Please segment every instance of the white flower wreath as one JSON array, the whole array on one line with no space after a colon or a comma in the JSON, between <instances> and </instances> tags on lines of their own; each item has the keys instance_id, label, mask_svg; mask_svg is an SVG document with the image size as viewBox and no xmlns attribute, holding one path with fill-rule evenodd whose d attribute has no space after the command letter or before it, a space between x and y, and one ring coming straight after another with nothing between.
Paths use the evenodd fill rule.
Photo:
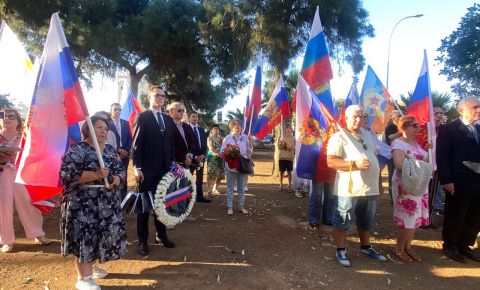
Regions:
<instances>
[{"instance_id":1,"label":"white flower wreath","mask_svg":"<svg viewBox=\"0 0 480 290\"><path fill-rule=\"evenodd\" d=\"M196 198L196 188L195 181L191 173L187 170L182 167L178 166L177 170L183 170L183 174L187 179L188 185L191 191L191 195L185 212L178 216L172 215L167 211L167 207L165 205L165 199L167 191L170 186L176 179L179 175L174 172L170 171L162 177L158 185L156 191L154 203L155 212L158 220L167 226L174 226L184 221L191 211L194 205Z\"/></svg>"}]
</instances>

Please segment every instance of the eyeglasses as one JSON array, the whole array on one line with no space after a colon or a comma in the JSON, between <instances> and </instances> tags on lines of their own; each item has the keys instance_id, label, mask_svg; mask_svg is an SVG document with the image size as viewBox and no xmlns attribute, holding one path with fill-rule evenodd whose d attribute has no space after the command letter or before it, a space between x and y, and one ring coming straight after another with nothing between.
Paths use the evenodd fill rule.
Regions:
<instances>
[{"instance_id":1,"label":"eyeglasses","mask_svg":"<svg viewBox=\"0 0 480 290\"><path fill-rule=\"evenodd\" d=\"M177 112L179 113L183 113L184 111L184 109L178 109Z\"/></svg>"},{"instance_id":2,"label":"eyeglasses","mask_svg":"<svg viewBox=\"0 0 480 290\"><path fill-rule=\"evenodd\" d=\"M358 139L361 144L362 144L362 148L365 150L367 150L368 147L367 146L364 140L362 139Z\"/></svg>"}]
</instances>

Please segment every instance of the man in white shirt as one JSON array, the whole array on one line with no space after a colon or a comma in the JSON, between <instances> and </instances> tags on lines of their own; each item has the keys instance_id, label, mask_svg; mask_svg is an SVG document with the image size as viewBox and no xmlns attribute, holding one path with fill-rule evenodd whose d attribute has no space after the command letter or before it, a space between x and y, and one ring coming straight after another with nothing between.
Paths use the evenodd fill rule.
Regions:
<instances>
[{"instance_id":1,"label":"man in white shirt","mask_svg":"<svg viewBox=\"0 0 480 290\"><path fill-rule=\"evenodd\" d=\"M333 222L333 232L337 248L336 255L337 262L343 266L350 267L351 263L346 253L346 233L350 227L353 215L356 215L356 224L361 246L360 253L379 261L386 261L385 257L374 250L370 244L369 237L369 230L373 228L379 193L378 181L379 167L375 152L375 147L369 133L362 129L363 119L362 109L357 105L352 105L345 110L346 129L336 133L331 137L327 149L327 163L329 167L337 170L334 193L337 199L335 216Z\"/></svg>"}]
</instances>

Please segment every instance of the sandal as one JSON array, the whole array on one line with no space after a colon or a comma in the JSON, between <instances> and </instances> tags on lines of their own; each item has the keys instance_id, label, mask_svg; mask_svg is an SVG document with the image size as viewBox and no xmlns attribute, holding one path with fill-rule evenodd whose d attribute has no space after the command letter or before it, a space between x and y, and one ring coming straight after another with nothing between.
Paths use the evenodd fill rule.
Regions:
<instances>
[{"instance_id":1,"label":"sandal","mask_svg":"<svg viewBox=\"0 0 480 290\"><path fill-rule=\"evenodd\" d=\"M411 256L409 256L406 252L397 250L394 251L396 252L394 252L397 257L402 260L409 263L414 262L414 261Z\"/></svg>"},{"instance_id":2,"label":"sandal","mask_svg":"<svg viewBox=\"0 0 480 290\"><path fill-rule=\"evenodd\" d=\"M35 242L39 243L43 245L47 245L51 243L51 240L46 237L46 235L42 235L44 236L40 236L36 238L35 237Z\"/></svg>"},{"instance_id":3,"label":"sandal","mask_svg":"<svg viewBox=\"0 0 480 290\"><path fill-rule=\"evenodd\" d=\"M405 249L406 254L412 258L414 260L418 262L421 262L422 260L420 256L415 252L411 249Z\"/></svg>"},{"instance_id":4,"label":"sandal","mask_svg":"<svg viewBox=\"0 0 480 290\"><path fill-rule=\"evenodd\" d=\"M212 198L213 196L212 192L210 190L207 194L208 198Z\"/></svg>"}]
</instances>

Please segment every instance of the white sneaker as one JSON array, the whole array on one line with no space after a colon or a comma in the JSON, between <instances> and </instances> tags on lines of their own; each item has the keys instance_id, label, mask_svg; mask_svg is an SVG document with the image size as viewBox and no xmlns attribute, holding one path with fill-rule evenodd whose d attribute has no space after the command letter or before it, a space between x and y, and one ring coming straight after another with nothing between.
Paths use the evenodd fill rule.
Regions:
<instances>
[{"instance_id":1,"label":"white sneaker","mask_svg":"<svg viewBox=\"0 0 480 290\"><path fill-rule=\"evenodd\" d=\"M100 286L96 284L91 275L87 277L83 277L85 278L82 280L77 280L76 285L75 283L75 288L79 290L101 290L101 288Z\"/></svg>"},{"instance_id":2,"label":"white sneaker","mask_svg":"<svg viewBox=\"0 0 480 290\"><path fill-rule=\"evenodd\" d=\"M227 215L233 215L233 209L232 208L228 208L227 213Z\"/></svg>"},{"instance_id":3,"label":"white sneaker","mask_svg":"<svg viewBox=\"0 0 480 290\"><path fill-rule=\"evenodd\" d=\"M191 216L187 216L186 219L186 221L195 222L198 220L196 218Z\"/></svg>"},{"instance_id":4,"label":"white sneaker","mask_svg":"<svg viewBox=\"0 0 480 290\"><path fill-rule=\"evenodd\" d=\"M102 279L108 276L108 272L105 270L99 267L94 266L93 269L93 273L92 275L93 279Z\"/></svg>"},{"instance_id":5,"label":"white sneaker","mask_svg":"<svg viewBox=\"0 0 480 290\"><path fill-rule=\"evenodd\" d=\"M296 197L301 198L303 197L303 194L301 192L297 191L296 190L295 195Z\"/></svg>"},{"instance_id":6,"label":"white sneaker","mask_svg":"<svg viewBox=\"0 0 480 290\"><path fill-rule=\"evenodd\" d=\"M1 252L4 253L8 253L12 252L13 248L13 245L11 244L6 244L1 247Z\"/></svg>"},{"instance_id":7,"label":"white sneaker","mask_svg":"<svg viewBox=\"0 0 480 290\"><path fill-rule=\"evenodd\" d=\"M239 209L239 213L240 212L245 215L249 214L249 213L246 209L242 207L242 208Z\"/></svg>"}]
</instances>

